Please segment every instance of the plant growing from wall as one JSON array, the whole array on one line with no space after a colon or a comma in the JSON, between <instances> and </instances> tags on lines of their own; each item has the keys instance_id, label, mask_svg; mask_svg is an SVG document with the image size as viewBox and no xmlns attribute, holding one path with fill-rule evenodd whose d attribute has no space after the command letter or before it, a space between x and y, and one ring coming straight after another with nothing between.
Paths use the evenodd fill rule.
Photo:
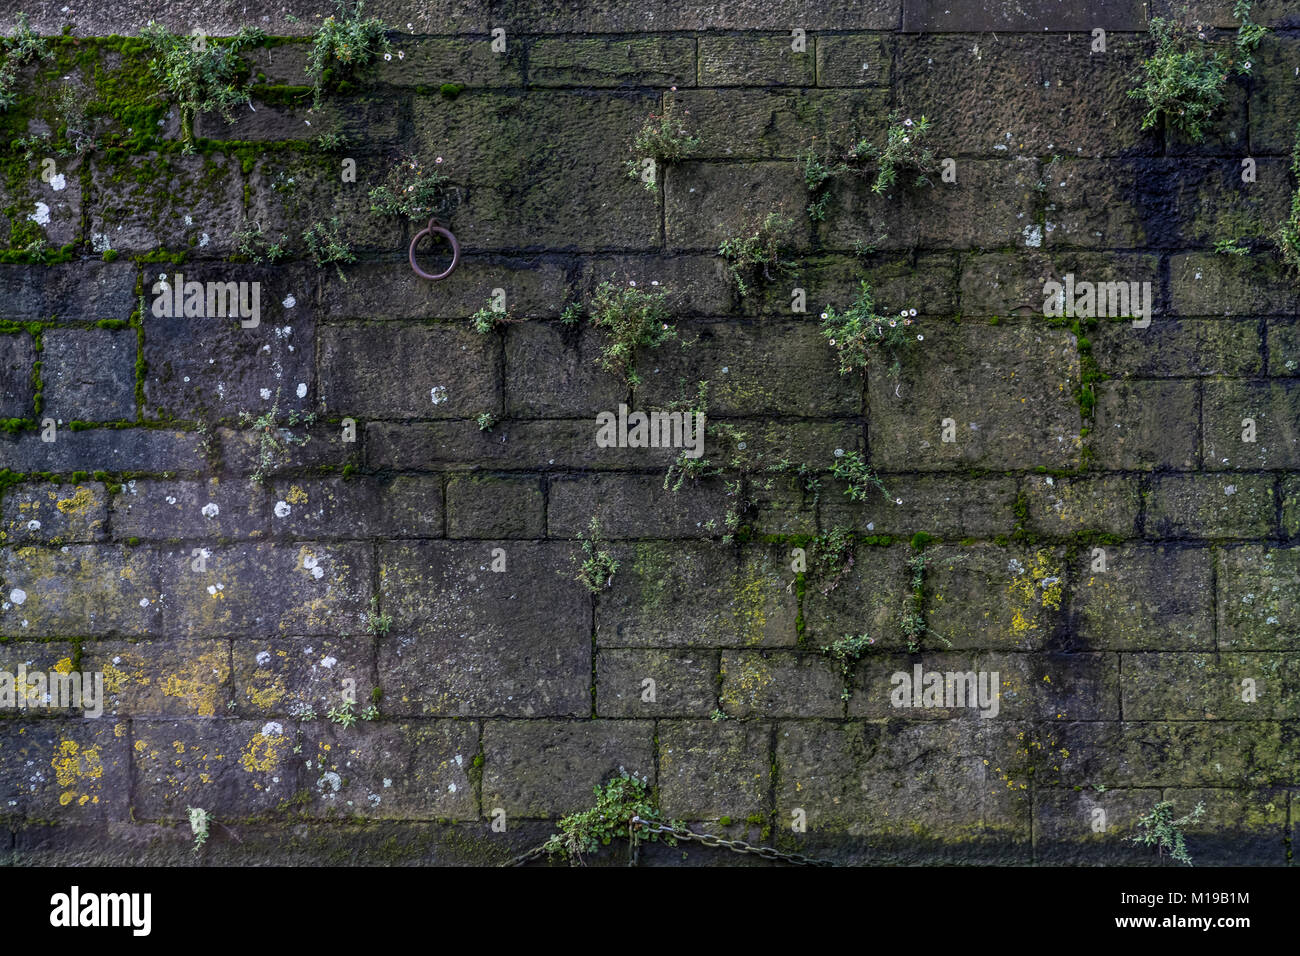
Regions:
<instances>
[{"instance_id":1,"label":"plant growing from wall","mask_svg":"<svg viewBox=\"0 0 1300 956\"><path fill-rule=\"evenodd\" d=\"M657 191L660 172L663 167L684 160L697 151L701 141L699 137L691 135L683 118L690 115L688 110L676 111L672 98L666 95L662 113L652 113L634 137L631 147L634 158L625 162L628 178L641 181L646 190Z\"/></svg>"},{"instance_id":2,"label":"plant growing from wall","mask_svg":"<svg viewBox=\"0 0 1300 956\"><path fill-rule=\"evenodd\" d=\"M594 595L611 586L613 578L619 567L619 563L610 551L605 549L598 520L594 516L590 522L587 538L580 537L583 558L578 564L578 572L575 579Z\"/></svg>"},{"instance_id":3,"label":"plant growing from wall","mask_svg":"<svg viewBox=\"0 0 1300 956\"><path fill-rule=\"evenodd\" d=\"M16 17L16 27L13 35L0 41L0 49L5 54L0 62L0 112L7 110L15 104L18 98L16 89L19 71L26 63L38 60L50 55L45 40L29 28L29 17L21 13Z\"/></svg>"},{"instance_id":4,"label":"plant growing from wall","mask_svg":"<svg viewBox=\"0 0 1300 956\"><path fill-rule=\"evenodd\" d=\"M846 148L830 147L830 155L819 155L815 148L809 148L804 154L804 177L810 200L807 210L809 217L815 221L824 220L828 208L831 185L835 179L843 177L872 178L871 191L880 196L896 184L900 172L910 174L914 186L932 185L929 175L937 168L936 158L925 141L932 125L925 115L916 120L894 113L889 116L884 145L879 145L865 138L853 137Z\"/></svg>"},{"instance_id":5,"label":"plant growing from wall","mask_svg":"<svg viewBox=\"0 0 1300 956\"><path fill-rule=\"evenodd\" d=\"M1252 67L1251 55L1266 32L1265 28L1250 21L1250 0L1237 0L1233 12L1240 25L1232 52L1217 49L1207 40L1204 28L1192 25L1187 19L1180 20L1158 17L1151 19L1150 30L1157 44L1153 55L1143 62L1140 74L1133 79L1140 85L1129 91L1129 96L1142 102L1146 109L1141 125L1142 130L1151 129L1163 118L1169 127L1198 143L1204 139L1209 125L1225 102L1227 81L1231 73L1248 74Z\"/></svg>"},{"instance_id":6,"label":"plant growing from wall","mask_svg":"<svg viewBox=\"0 0 1300 956\"><path fill-rule=\"evenodd\" d=\"M443 184L448 180L437 167L441 162L441 157L437 158L433 167L422 165L418 159L408 156L401 159L390 168L383 184L370 190L371 212L379 216L395 216L416 220L429 218L439 208L443 197Z\"/></svg>"},{"instance_id":7,"label":"plant growing from wall","mask_svg":"<svg viewBox=\"0 0 1300 956\"><path fill-rule=\"evenodd\" d=\"M184 151L189 152L194 150L193 119L200 112L216 112L231 122L235 107L250 102L249 90L237 83L248 67L238 55L241 49L260 43L267 36L259 28L244 27L231 39L184 36L174 34L161 25L151 21L141 32L141 37L153 54L149 67L153 76L179 109Z\"/></svg>"},{"instance_id":8,"label":"plant growing from wall","mask_svg":"<svg viewBox=\"0 0 1300 956\"><path fill-rule=\"evenodd\" d=\"M1183 828L1199 820L1204 812L1204 803L1198 803L1189 813L1178 819L1173 819L1173 802L1161 801L1137 821L1137 827L1142 831L1128 838L1132 842L1147 846L1156 846L1158 854L1162 859L1167 850L1172 860L1189 866L1193 865L1187 849Z\"/></svg>"},{"instance_id":9,"label":"plant growing from wall","mask_svg":"<svg viewBox=\"0 0 1300 956\"><path fill-rule=\"evenodd\" d=\"M758 218L744 232L723 240L719 247L719 254L727 261L730 275L743 299L752 291L752 283L759 278L766 282L773 281L778 276L795 271L797 263L786 257L785 242L793 225L793 220L778 209Z\"/></svg>"},{"instance_id":10,"label":"plant growing from wall","mask_svg":"<svg viewBox=\"0 0 1300 956\"><path fill-rule=\"evenodd\" d=\"M925 549L930 539L928 534L920 533L912 538L913 556L909 559L907 567L911 574L911 587L907 605L903 612L900 623L901 630L908 643L908 651L914 653L921 649L921 642L926 634L932 635L949 648L953 646L952 642L932 629L924 617L924 600L925 570L930 556Z\"/></svg>"},{"instance_id":11,"label":"plant growing from wall","mask_svg":"<svg viewBox=\"0 0 1300 956\"><path fill-rule=\"evenodd\" d=\"M655 348L678 336L666 304L666 294L660 290L648 292L636 287L635 281L622 286L608 280L601 282L585 312L591 324L605 333L605 344L596 362L602 369L620 374L630 386L641 382L635 368L636 351L641 348ZM576 322L584 310L570 306L561 318L567 323Z\"/></svg>"},{"instance_id":12,"label":"plant growing from wall","mask_svg":"<svg viewBox=\"0 0 1300 956\"><path fill-rule=\"evenodd\" d=\"M475 419L480 431L484 431L491 432L494 427L498 424L498 420L495 415L489 412L481 412Z\"/></svg>"},{"instance_id":13,"label":"plant growing from wall","mask_svg":"<svg viewBox=\"0 0 1300 956\"><path fill-rule=\"evenodd\" d=\"M251 428L256 432L258 441L257 464L251 478L257 484L263 483L270 473L283 462L291 446L301 446L310 442L310 435L297 436L288 430L278 428L280 393L278 389L271 408L257 418L246 412L240 412L238 420L241 427ZM288 416L288 425L293 426L300 424L309 426L315 423L316 413L303 414L293 409Z\"/></svg>"},{"instance_id":14,"label":"plant growing from wall","mask_svg":"<svg viewBox=\"0 0 1300 956\"><path fill-rule=\"evenodd\" d=\"M848 701L852 694L852 669L875 641L865 633L858 635L847 634L829 645L820 648L821 652L837 664L844 684L840 699Z\"/></svg>"},{"instance_id":15,"label":"plant growing from wall","mask_svg":"<svg viewBox=\"0 0 1300 956\"><path fill-rule=\"evenodd\" d=\"M378 596L371 596L370 608L366 614L365 627L368 633L375 636L388 636L393 622L392 616L386 613L380 613Z\"/></svg>"},{"instance_id":16,"label":"plant growing from wall","mask_svg":"<svg viewBox=\"0 0 1300 956\"><path fill-rule=\"evenodd\" d=\"M320 269L333 264L340 280L346 282L346 278L342 271L341 264L355 262L356 258L347 242L340 233L340 225L337 217L332 217L328 222L318 221L310 225L302 236L309 255Z\"/></svg>"},{"instance_id":17,"label":"plant growing from wall","mask_svg":"<svg viewBox=\"0 0 1300 956\"><path fill-rule=\"evenodd\" d=\"M818 535L809 544L809 577L818 583L818 590L823 594L828 594L838 586L841 580L854 566L854 535L851 529L838 527Z\"/></svg>"},{"instance_id":18,"label":"plant growing from wall","mask_svg":"<svg viewBox=\"0 0 1300 956\"><path fill-rule=\"evenodd\" d=\"M582 865L584 854L594 854L617 839L627 839L634 844L646 840L657 842L661 835L654 832L641 832L630 823L634 817L651 824L674 826L679 825L665 821L650 794L645 780L624 772L607 783L594 788L596 803L592 808L565 816L558 822L558 832L550 837L542 847L549 854L567 860L572 864ZM664 842L674 847L677 843L670 835L663 835Z\"/></svg>"},{"instance_id":19,"label":"plant growing from wall","mask_svg":"<svg viewBox=\"0 0 1300 956\"><path fill-rule=\"evenodd\" d=\"M870 285L864 279L860 284L857 298L847 310L839 313L829 304L821 316L821 332L838 355L840 375L844 375L856 371L864 372L875 354L884 351L891 359L890 374L897 376L900 366L897 354L901 348L924 340L924 335L914 330L916 309L903 310L896 316L884 316L877 313Z\"/></svg>"},{"instance_id":20,"label":"plant growing from wall","mask_svg":"<svg viewBox=\"0 0 1300 956\"><path fill-rule=\"evenodd\" d=\"M307 59L306 72L312 81L315 107L320 105L325 85L330 82L336 83L355 76L382 54L389 51L390 46L382 20L375 17L363 18L363 1L336 0L336 14L326 17L315 35L312 48Z\"/></svg>"},{"instance_id":21,"label":"plant growing from wall","mask_svg":"<svg viewBox=\"0 0 1300 956\"><path fill-rule=\"evenodd\" d=\"M1297 274L1300 274L1300 124L1297 125L1290 166L1291 172L1298 183L1291 197L1290 212L1288 218L1280 227L1274 239L1284 264Z\"/></svg>"},{"instance_id":22,"label":"plant growing from wall","mask_svg":"<svg viewBox=\"0 0 1300 956\"><path fill-rule=\"evenodd\" d=\"M845 493L852 501L859 502L869 500L874 489L889 499L889 493L882 480L865 462L859 452L854 451L845 453L834 460L831 467L832 476L846 483ZM901 503L901 499L895 499L895 503Z\"/></svg>"},{"instance_id":23,"label":"plant growing from wall","mask_svg":"<svg viewBox=\"0 0 1300 956\"><path fill-rule=\"evenodd\" d=\"M287 236L282 233L277 241L271 242L258 222L245 220L236 229L232 236L236 253L254 263L273 263L286 255Z\"/></svg>"},{"instance_id":24,"label":"plant growing from wall","mask_svg":"<svg viewBox=\"0 0 1300 956\"><path fill-rule=\"evenodd\" d=\"M193 847L193 852L197 854L209 838L210 820L208 813L204 808L187 807L189 823L194 840Z\"/></svg>"},{"instance_id":25,"label":"plant growing from wall","mask_svg":"<svg viewBox=\"0 0 1300 956\"><path fill-rule=\"evenodd\" d=\"M514 317L507 310L498 310L490 298L488 303L470 317L471 327L478 334L485 335L490 333L499 326L523 320Z\"/></svg>"}]
</instances>

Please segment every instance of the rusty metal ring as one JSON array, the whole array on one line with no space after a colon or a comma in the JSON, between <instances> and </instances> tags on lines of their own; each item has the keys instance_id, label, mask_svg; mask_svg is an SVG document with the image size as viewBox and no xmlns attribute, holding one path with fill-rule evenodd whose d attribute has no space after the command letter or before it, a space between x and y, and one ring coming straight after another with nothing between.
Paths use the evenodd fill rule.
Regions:
<instances>
[{"instance_id":1,"label":"rusty metal ring","mask_svg":"<svg viewBox=\"0 0 1300 956\"><path fill-rule=\"evenodd\" d=\"M412 269L421 278L435 281L447 278L457 267L459 260L459 245L454 235L447 229L439 224L436 219L430 219L427 227L414 235L409 250L409 261ZM416 248L422 237L434 234L442 235L450 243L452 250L452 261L449 267L443 272L439 274L429 274L422 270L416 262L415 253Z\"/></svg>"}]
</instances>

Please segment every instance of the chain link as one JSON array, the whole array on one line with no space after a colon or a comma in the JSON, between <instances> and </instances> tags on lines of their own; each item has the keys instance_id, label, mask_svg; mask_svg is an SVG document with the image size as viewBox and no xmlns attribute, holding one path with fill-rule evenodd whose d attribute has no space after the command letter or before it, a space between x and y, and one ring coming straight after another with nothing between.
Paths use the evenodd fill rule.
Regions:
<instances>
[{"instance_id":1,"label":"chain link","mask_svg":"<svg viewBox=\"0 0 1300 956\"><path fill-rule=\"evenodd\" d=\"M704 846L713 847L722 847L738 853L754 855L765 859L790 863L795 865L828 867L834 865L832 861L814 859L801 854L782 852L770 847L755 846L742 840L729 840L716 835L696 833L682 828L671 827L649 822L633 816L632 821L633 825L644 828L649 832L669 835L679 840L697 842Z\"/></svg>"},{"instance_id":2,"label":"chain link","mask_svg":"<svg viewBox=\"0 0 1300 956\"><path fill-rule=\"evenodd\" d=\"M640 832L662 834L687 842L695 842L707 847L721 847L738 853L753 855L769 860L789 863L794 865L829 867L836 865L831 861L811 858L802 854L781 852L771 847L756 846L741 840L731 840L711 834L696 833L687 829L667 826L644 820L637 815L630 819L629 866L637 866L639 859ZM521 866L546 853L546 844L541 844L499 865L503 867Z\"/></svg>"}]
</instances>

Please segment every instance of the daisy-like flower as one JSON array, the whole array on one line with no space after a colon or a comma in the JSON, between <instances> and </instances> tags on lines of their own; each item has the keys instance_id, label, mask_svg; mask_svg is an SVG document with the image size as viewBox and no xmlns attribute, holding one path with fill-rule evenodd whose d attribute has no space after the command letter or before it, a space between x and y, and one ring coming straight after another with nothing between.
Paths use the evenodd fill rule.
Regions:
<instances>
[{"instance_id":1,"label":"daisy-like flower","mask_svg":"<svg viewBox=\"0 0 1300 956\"><path fill-rule=\"evenodd\" d=\"M636 282L633 280L629 280L629 286L634 287L636 286Z\"/></svg>"},{"instance_id":2,"label":"daisy-like flower","mask_svg":"<svg viewBox=\"0 0 1300 956\"><path fill-rule=\"evenodd\" d=\"M909 118L905 118L902 124L906 127L910 127L913 125L913 121Z\"/></svg>"},{"instance_id":3,"label":"daisy-like flower","mask_svg":"<svg viewBox=\"0 0 1300 956\"><path fill-rule=\"evenodd\" d=\"M901 139L902 143L906 144L910 143L910 138L905 136Z\"/></svg>"},{"instance_id":4,"label":"daisy-like flower","mask_svg":"<svg viewBox=\"0 0 1300 956\"><path fill-rule=\"evenodd\" d=\"M909 310L908 314L914 317L918 314L916 309L914 308Z\"/></svg>"},{"instance_id":5,"label":"daisy-like flower","mask_svg":"<svg viewBox=\"0 0 1300 956\"><path fill-rule=\"evenodd\" d=\"M440 156L435 159L436 164L440 164L443 162L443 158Z\"/></svg>"},{"instance_id":6,"label":"daisy-like flower","mask_svg":"<svg viewBox=\"0 0 1300 956\"><path fill-rule=\"evenodd\" d=\"M830 338L829 343L831 346L835 346L836 342L836 340L835 339L831 339Z\"/></svg>"},{"instance_id":7,"label":"daisy-like flower","mask_svg":"<svg viewBox=\"0 0 1300 956\"><path fill-rule=\"evenodd\" d=\"M1250 60L1248 60L1243 63L1243 70L1249 71L1252 65Z\"/></svg>"},{"instance_id":8,"label":"daisy-like flower","mask_svg":"<svg viewBox=\"0 0 1300 956\"><path fill-rule=\"evenodd\" d=\"M392 57L392 53L385 53L383 58L387 61L391 61Z\"/></svg>"},{"instance_id":9,"label":"daisy-like flower","mask_svg":"<svg viewBox=\"0 0 1300 956\"><path fill-rule=\"evenodd\" d=\"M896 498L895 500L895 504L897 505L901 505L904 501L900 498Z\"/></svg>"},{"instance_id":10,"label":"daisy-like flower","mask_svg":"<svg viewBox=\"0 0 1300 956\"><path fill-rule=\"evenodd\" d=\"M900 311L900 316L907 316L908 313L906 309Z\"/></svg>"},{"instance_id":11,"label":"daisy-like flower","mask_svg":"<svg viewBox=\"0 0 1300 956\"><path fill-rule=\"evenodd\" d=\"M658 280L652 280L651 283L652 286L658 286L659 284Z\"/></svg>"},{"instance_id":12,"label":"daisy-like flower","mask_svg":"<svg viewBox=\"0 0 1300 956\"><path fill-rule=\"evenodd\" d=\"M923 334L918 334L917 336L917 340L919 341L923 341L925 339L924 338Z\"/></svg>"},{"instance_id":13,"label":"daisy-like flower","mask_svg":"<svg viewBox=\"0 0 1300 956\"><path fill-rule=\"evenodd\" d=\"M404 60L404 55L405 57L404 51L399 51L397 55L398 55L399 60Z\"/></svg>"},{"instance_id":14,"label":"daisy-like flower","mask_svg":"<svg viewBox=\"0 0 1300 956\"><path fill-rule=\"evenodd\" d=\"M889 322L889 325L891 328L896 326L896 320L891 319Z\"/></svg>"},{"instance_id":15,"label":"daisy-like flower","mask_svg":"<svg viewBox=\"0 0 1300 956\"><path fill-rule=\"evenodd\" d=\"M820 314L820 318L824 320L828 318L828 313L824 312Z\"/></svg>"}]
</instances>

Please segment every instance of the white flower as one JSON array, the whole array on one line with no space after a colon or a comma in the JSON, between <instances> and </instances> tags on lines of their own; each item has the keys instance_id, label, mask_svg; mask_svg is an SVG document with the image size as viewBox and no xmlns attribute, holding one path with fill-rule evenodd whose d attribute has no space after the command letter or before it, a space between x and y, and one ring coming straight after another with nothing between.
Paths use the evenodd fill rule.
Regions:
<instances>
[{"instance_id":1,"label":"white flower","mask_svg":"<svg viewBox=\"0 0 1300 956\"><path fill-rule=\"evenodd\" d=\"M836 342L835 339L831 339L830 338L829 343L831 346L835 346Z\"/></svg>"},{"instance_id":2,"label":"white flower","mask_svg":"<svg viewBox=\"0 0 1300 956\"><path fill-rule=\"evenodd\" d=\"M440 164L443 162L443 158L440 156L436 158L435 162L436 164Z\"/></svg>"},{"instance_id":3,"label":"white flower","mask_svg":"<svg viewBox=\"0 0 1300 956\"><path fill-rule=\"evenodd\" d=\"M385 53L383 58L387 61L391 61L392 57L391 53Z\"/></svg>"},{"instance_id":4,"label":"white flower","mask_svg":"<svg viewBox=\"0 0 1300 956\"><path fill-rule=\"evenodd\" d=\"M922 334L918 334L917 336L917 340L919 341L923 341L924 340L924 336Z\"/></svg>"},{"instance_id":5,"label":"white flower","mask_svg":"<svg viewBox=\"0 0 1300 956\"><path fill-rule=\"evenodd\" d=\"M916 309L914 308L909 310L908 314L914 317L918 314Z\"/></svg>"},{"instance_id":6,"label":"white flower","mask_svg":"<svg viewBox=\"0 0 1300 956\"><path fill-rule=\"evenodd\" d=\"M902 143L906 144L910 143L910 138L905 136L901 139Z\"/></svg>"},{"instance_id":7,"label":"white flower","mask_svg":"<svg viewBox=\"0 0 1300 956\"><path fill-rule=\"evenodd\" d=\"M399 50L398 55L399 60L404 60L404 51L400 51Z\"/></svg>"},{"instance_id":8,"label":"white flower","mask_svg":"<svg viewBox=\"0 0 1300 956\"><path fill-rule=\"evenodd\" d=\"M828 318L828 313L824 312L819 316L824 320Z\"/></svg>"},{"instance_id":9,"label":"white flower","mask_svg":"<svg viewBox=\"0 0 1300 956\"><path fill-rule=\"evenodd\" d=\"M635 287L637 283L633 280L629 280L629 286L631 287Z\"/></svg>"},{"instance_id":10,"label":"white flower","mask_svg":"<svg viewBox=\"0 0 1300 956\"><path fill-rule=\"evenodd\" d=\"M913 125L913 121L909 118L907 118L903 121L903 125L907 127L911 127Z\"/></svg>"},{"instance_id":11,"label":"white flower","mask_svg":"<svg viewBox=\"0 0 1300 956\"><path fill-rule=\"evenodd\" d=\"M901 498L897 498L895 499L895 503L896 505L900 505L903 503Z\"/></svg>"},{"instance_id":12,"label":"white flower","mask_svg":"<svg viewBox=\"0 0 1300 956\"><path fill-rule=\"evenodd\" d=\"M889 321L889 325L891 328L896 326L896 320L891 320Z\"/></svg>"}]
</instances>

